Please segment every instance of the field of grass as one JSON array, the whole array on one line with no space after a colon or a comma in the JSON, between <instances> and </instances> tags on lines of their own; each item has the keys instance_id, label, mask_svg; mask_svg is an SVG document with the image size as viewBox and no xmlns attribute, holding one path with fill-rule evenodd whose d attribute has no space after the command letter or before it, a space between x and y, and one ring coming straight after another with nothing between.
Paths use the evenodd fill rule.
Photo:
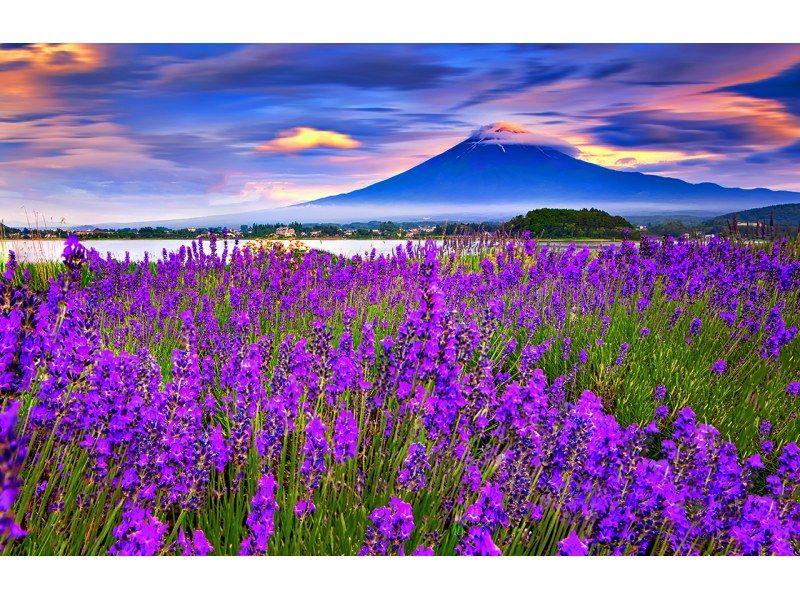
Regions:
<instances>
[{"instance_id":1,"label":"field of grass","mask_svg":"<svg viewBox=\"0 0 800 598\"><path fill-rule=\"evenodd\" d=\"M800 249L797 244L743 245L725 241L624 243L598 249L545 249L530 239L399 247L393 255L346 259L323 253L198 245L153 263L121 263L87 255L74 238L67 243L64 264L6 265L0 296L0 436L4 499L0 504L0 542L4 554L718 554L792 554L800 549L799 373Z\"/></svg>"}]
</instances>

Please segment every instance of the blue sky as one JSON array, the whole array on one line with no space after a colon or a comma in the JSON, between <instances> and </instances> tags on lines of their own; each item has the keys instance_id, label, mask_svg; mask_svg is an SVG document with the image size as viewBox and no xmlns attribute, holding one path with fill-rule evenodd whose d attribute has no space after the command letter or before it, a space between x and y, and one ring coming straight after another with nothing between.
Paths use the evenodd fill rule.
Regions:
<instances>
[{"instance_id":1,"label":"blue sky","mask_svg":"<svg viewBox=\"0 0 800 598\"><path fill-rule=\"evenodd\" d=\"M573 147L579 158L604 165L732 186L800 190L800 45L79 45L12 45L0 45L0 219L12 224L35 218L70 224L176 218L278 207L358 188L400 172L462 140L481 125L502 120L516 122L543 136Z\"/></svg>"}]
</instances>

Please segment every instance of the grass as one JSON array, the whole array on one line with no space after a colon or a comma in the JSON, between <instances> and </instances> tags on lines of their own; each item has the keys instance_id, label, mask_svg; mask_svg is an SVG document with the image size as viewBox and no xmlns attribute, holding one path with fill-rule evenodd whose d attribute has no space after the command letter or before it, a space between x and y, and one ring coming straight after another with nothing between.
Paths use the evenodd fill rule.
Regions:
<instances>
[{"instance_id":1,"label":"grass","mask_svg":"<svg viewBox=\"0 0 800 598\"><path fill-rule=\"evenodd\" d=\"M675 327L668 324L677 304L656 290L653 301L643 314L631 313L630 306L618 301L605 312L611 319L601 347L596 342L603 325L598 313L581 313L579 296L562 296L567 320L563 329L548 323L532 331L510 319L494 331L488 352L497 364L510 339L517 340L517 348L501 367L514 379L518 379L521 347L557 339L538 364L550 380L569 375L583 347L592 355L586 367L580 369L566 388L572 398L588 387L603 396L605 406L623 425L649 422L656 406L652 393L658 384L667 386L667 403L673 414L690 405L701 421L711 423L746 455L758 451L760 421L767 419L774 424L776 445L800 439L797 405L786 399L785 386L800 373L800 354L794 346L783 351L777 364L759 358L756 342L733 338L721 319L708 316L705 300L679 304L687 310ZM413 496L391 484L411 441L425 437L418 418L405 421L385 437L380 430L386 421L368 419L365 393L349 393L344 400L360 423L363 436L383 439L363 448L357 460L331 468L315 498L317 513L299 521L289 508L299 497L298 434L287 436L275 476L281 481L276 531L270 543L270 554L355 554L362 543L369 513L395 495L413 504L416 526L409 545L436 544L437 554L451 554L462 530L450 520L454 512L442 506L444 497L457 496L465 463L446 459L433 465L426 490ZM27 538L8 546L4 554L54 555L105 554L113 541L112 531L119 518L121 492L93 477L85 453L36 435L41 448L36 461L29 460L16 510L26 514ZM172 522L166 544L175 540L179 526L204 529L217 554L234 554L245 532L244 522L260 471L258 456L251 449L242 492L226 492L231 480L225 475L212 476L207 507L195 513L172 508L163 518ZM102 334L111 350L133 353L145 349L155 356L168 382L174 349L179 348L178 330L161 329L158 321L134 310L131 286L115 299L130 311L120 322L109 318L101 323ZM376 340L393 335L416 302L398 279L396 287L375 302L368 299L366 288L337 303L329 296L331 340L336 346L343 332L343 305L357 308L354 344L363 336L362 322L377 321ZM579 524L564 519L558 509L545 505L543 519L500 532L495 541L505 546L507 554L554 554L557 542ZM315 315L302 311L301 307L288 315L277 309L250 335L273 334L274 342L269 369L274 370L279 360L278 347L287 336L311 337ZM205 270L196 286L200 297L181 297L177 309L198 311L203 295L209 298L220 327L227 326L231 311L231 289L223 284L224 270ZM56 262L26 264L31 288L41 291L65 268ZM479 273L485 251L460 255L442 267ZM167 290L153 295L154 305L162 307L171 292L182 289L184 281L177 278ZM336 410L320 398L313 408L326 422L335 419ZM702 330L687 343L688 324L693 316L703 317ZM800 304L795 293L783 310L797 322ZM722 358L731 366L722 378L711 372L711 365ZM631 343L626 359L619 366L615 362L623 342ZM570 359L562 359L563 337L572 339ZM506 310L513 310L514 301L526 299L511 292L506 297ZM80 500L95 484L96 497L87 505ZM26 410L34 401L35 388L23 396ZM472 307L481 309L482 296L476 292ZM113 462L107 476L109 480L120 473ZM87 269L82 284L91 284L92 278ZM528 281L527 272L517 287L522 290ZM147 333L134 334L134 322ZM665 545L655 545L652 552L666 551ZM640 334L642 327L651 330L647 337ZM297 427L301 430L305 423L301 414ZM227 430L231 424L222 417L220 421ZM14 281L22 284L21 268ZM158 276L154 263L148 274ZM377 364L370 375L378 377ZM800 256L797 244L791 250ZM291 277L281 282L291 286ZM58 470L48 466L60 462Z\"/></svg>"}]
</instances>

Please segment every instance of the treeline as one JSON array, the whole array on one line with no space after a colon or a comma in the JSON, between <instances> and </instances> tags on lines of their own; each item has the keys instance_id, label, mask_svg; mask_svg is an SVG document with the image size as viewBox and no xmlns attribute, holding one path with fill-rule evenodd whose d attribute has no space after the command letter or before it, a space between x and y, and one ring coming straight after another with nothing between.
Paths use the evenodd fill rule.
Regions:
<instances>
[{"instance_id":1,"label":"treeline","mask_svg":"<svg viewBox=\"0 0 800 598\"><path fill-rule=\"evenodd\" d=\"M800 234L800 204L782 204L728 213L701 222L676 219L655 224L648 224L648 234L656 236L679 236L700 237L706 235L717 235L725 237L747 239L768 239L791 238Z\"/></svg>"},{"instance_id":2,"label":"treeline","mask_svg":"<svg viewBox=\"0 0 800 598\"><path fill-rule=\"evenodd\" d=\"M542 208L529 211L526 215L517 216L505 224L504 229L512 233L519 233L523 231L528 231L534 236L540 238L589 238L612 239L622 238L627 235L632 238L638 238L638 232L633 225L621 216L613 216L606 212L595 208L587 209L579 209Z\"/></svg>"}]
</instances>

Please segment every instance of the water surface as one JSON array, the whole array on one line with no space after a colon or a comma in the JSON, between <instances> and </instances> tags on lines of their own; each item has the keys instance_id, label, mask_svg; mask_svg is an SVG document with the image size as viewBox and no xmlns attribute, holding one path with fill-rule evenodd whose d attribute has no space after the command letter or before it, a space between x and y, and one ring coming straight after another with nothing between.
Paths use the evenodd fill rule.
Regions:
<instances>
[{"instance_id":1,"label":"water surface","mask_svg":"<svg viewBox=\"0 0 800 598\"><path fill-rule=\"evenodd\" d=\"M127 253L132 261L141 261L147 253L153 261L161 258L163 250L170 252L176 251L182 246L191 246L192 240L160 239L146 239L144 240L83 240L82 245L96 250L105 258L109 253L113 259L125 260ZM376 239L305 239L301 242L310 248L326 251L347 257L368 254L374 249L377 254L387 255L392 253L398 245L405 245L406 241L395 239L388 240ZM59 261L64 244L62 240L0 240L0 261L4 261L9 250L15 251L19 262ZM611 243L603 241L576 242L577 247L587 246L594 249ZM541 241L542 244L555 248L565 248L571 244L567 241ZM204 239L203 244L207 252L209 245L208 240ZM222 241L218 241L218 251L222 252ZM415 244L424 243L424 240L413 240ZM229 249L233 248L233 241L229 241Z\"/></svg>"}]
</instances>

